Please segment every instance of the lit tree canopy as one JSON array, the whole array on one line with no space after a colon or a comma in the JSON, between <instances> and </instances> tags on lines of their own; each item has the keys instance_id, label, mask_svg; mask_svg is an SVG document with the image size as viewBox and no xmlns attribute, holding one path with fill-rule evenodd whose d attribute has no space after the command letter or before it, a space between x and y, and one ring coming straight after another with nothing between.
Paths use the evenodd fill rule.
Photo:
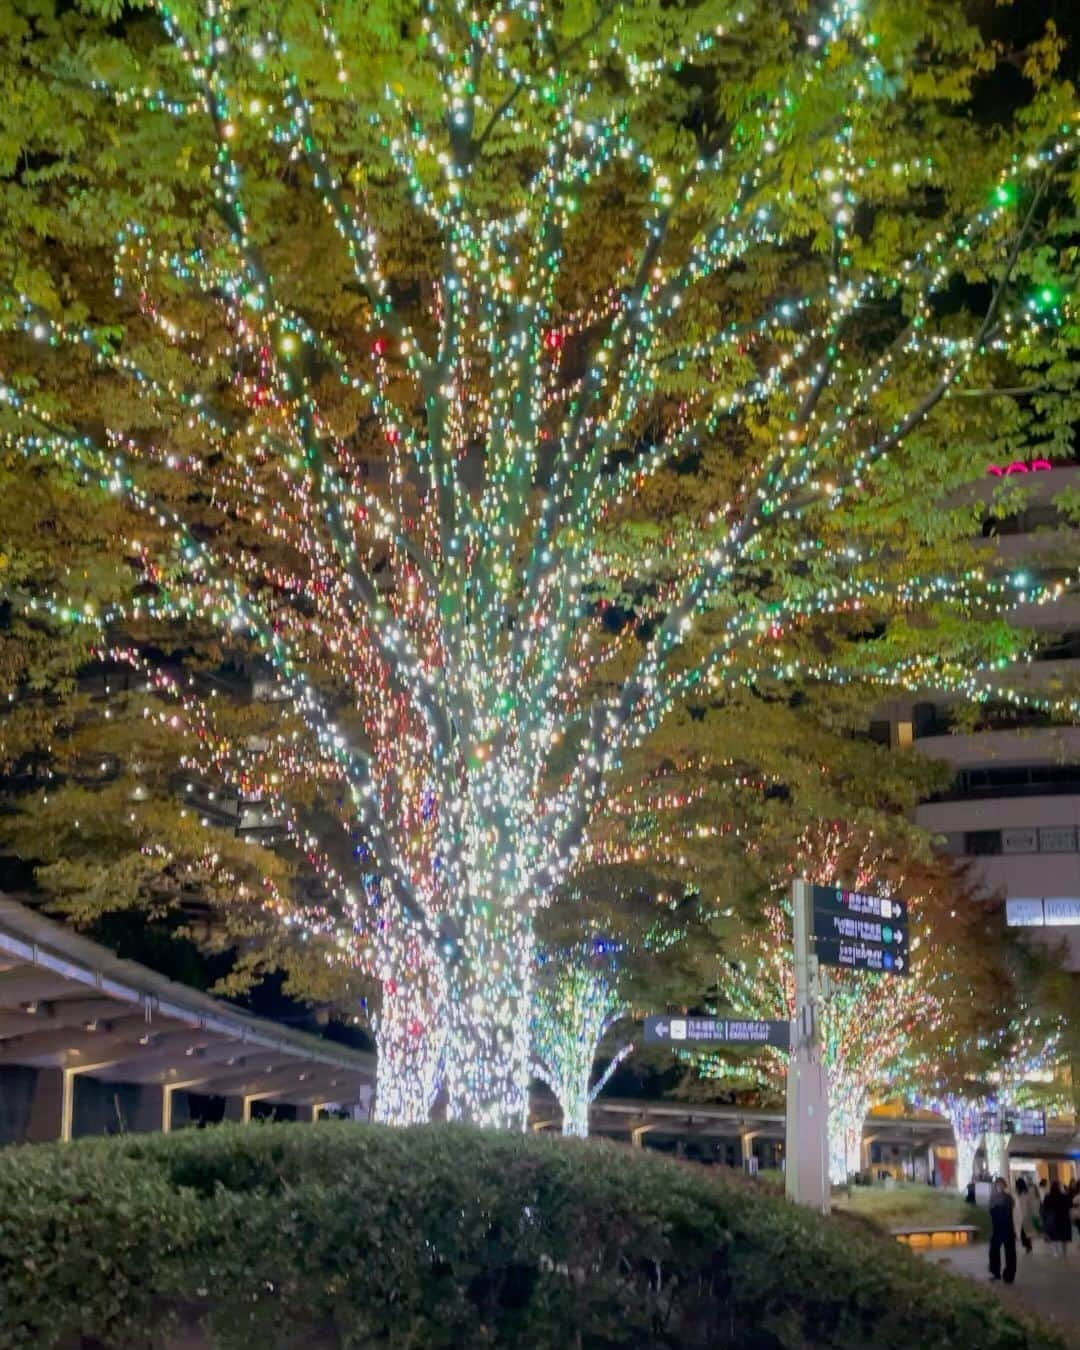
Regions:
<instances>
[{"instance_id":1,"label":"lit tree canopy","mask_svg":"<svg viewBox=\"0 0 1080 1350\"><path fill-rule=\"evenodd\" d=\"M593 839L593 862L538 920L539 960L533 1058L563 1107L565 1129L584 1134L589 1103L607 1079L606 1063L635 1038L635 1057L668 1068L670 1050L643 1048L633 1025L649 1012L704 1010L786 1019L792 999L790 915L777 887L797 872L832 881L839 867L869 886L910 887L933 955L920 961L920 981L892 989L878 977L836 978L828 1006L826 1054L839 1097L853 1080L857 1088L849 1117L864 1111L868 1093L901 1083L927 1099L991 1096L990 1077L1018 1033L1010 1011L1024 1003L1050 968L1004 927L1001 909L949 863L936 862L929 839L904 814L934 786L939 769L919 756L901 755L825 723L822 706L773 704L745 723L710 707L670 719L645 752L628 761L641 776ZM685 1078L681 1089L695 1096L723 1091L778 1090L786 1058L770 1051L764 1060L735 1053L705 1059L706 1079Z\"/></svg>"},{"instance_id":2,"label":"lit tree canopy","mask_svg":"<svg viewBox=\"0 0 1080 1350\"><path fill-rule=\"evenodd\" d=\"M15 520L5 583L22 653L5 662L14 678L63 680L84 648L146 674L154 700L206 773L269 806L340 897L333 938L383 981L418 989L440 1012L390 1018L397 1038L437 1031L451 1114L493 1124L523 1117L535 915L584 862L613 809L628 759L688 697L764 699L815 683L951 687L980 695L1023 641L1002 616L1019 601L1052 601L1065 583L1001 573L970 542L974 508L942 505L942 493L980 476L997 444L1065 445L1072 419L1075 108L1052 33L1025 52L1026 102L1007 123L982 124L964 112L996 60L956 3L764 3L518 5L182 2L131 15L110 0L80 13L20 0L1 40L10 53L0 395L5 515L35 502L81 542L72 557L50 554ZM214 649L254 655L271 670L280 721L271 731L236 735L197 681L152 674L170 653L205 661ZM73 633L55 656L41 633Z\"/></svg>"},{"instance_id":3,"label":"lit tree canopy","mask_svg":"<svg viewBox=\"0 0 1080 1350\"><path fill-rule=\"evenodd\" d=\"M887 829L877 834L837 827L803 833L787 872L816 882L904 896L911 930L910 978L834 969L826 972L827 989L819 1004L821 1048L829 1089L830 1174L839 1183L861 1165L860 1145L865 1114L874 1100L921 1093L938 1101L969 1090L970 1078L993 1057L972 1052L976 1044L1012 1045L1019 962L995 906L979 895L948 860L921 860ZM791 908L787 892L777 888L764 902L760 924L746 929L717 979L718 1010L735 1015L786 1019L795 1014ZM713 1052L692 1057L697 1070L706 1080L743 1081L781 1088L788 1058L774 1050L746 1059Z\"/></svg>"},{"instance_id":4,"label":"lit tree canopy","mask_svg":"<svg viewBox=\"0 0 1080 1350\"><path fill-rule=\"evenodd\" d=\"M1008 1022L992 1017L984 1027L973 1028L967 1039L952 1040L945 1051L921 1067L917 1086L906 1094L920 1106L928 1106L948 1119L953 1129L957 1155L956 1186L963 1192L973 1177L975 1159L980 1148L984 1148L986 1165L992 1174L1009 1176L1008 1150L1011 1134L1001 1127L1008 1126L1010 1113L1029 1107L1057 1114L1071 1106L1072 1072L1063 1035L1066 1026L1060 1015L1043 1016L1033 1011L1026 998L1039 985L1031 983L1033 971L1026 971Z\"/></svg>"}]
</instances>

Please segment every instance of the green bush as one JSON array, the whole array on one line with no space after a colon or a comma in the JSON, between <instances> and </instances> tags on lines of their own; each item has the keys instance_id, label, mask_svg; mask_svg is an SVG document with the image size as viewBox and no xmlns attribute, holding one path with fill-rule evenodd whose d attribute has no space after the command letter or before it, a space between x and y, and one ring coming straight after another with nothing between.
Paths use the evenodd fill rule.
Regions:
<instances>
[{"instance_id":1,"label":"green bush","mask_svg":"<svg viewBox=\"0 0 1080 1350\"><path fill-rule=\"evenodd\" d=\"M206 1131L19 1148L0 1153L0 1347L146 1349L166 1346L177 1323L200 1324L211 1347L275 1349L498 1347L593 1350L737 1346L744 1350L945 1347L1009 1350L1063 1345L1056 1335L1006 1310L975 1286L952 1278L899 1247L840 1220L824 1221L743 1180L609 1145L431 1127L404 1131L326 1122L315 1126L225 1126Z\"/></svg>"}]
</instances>

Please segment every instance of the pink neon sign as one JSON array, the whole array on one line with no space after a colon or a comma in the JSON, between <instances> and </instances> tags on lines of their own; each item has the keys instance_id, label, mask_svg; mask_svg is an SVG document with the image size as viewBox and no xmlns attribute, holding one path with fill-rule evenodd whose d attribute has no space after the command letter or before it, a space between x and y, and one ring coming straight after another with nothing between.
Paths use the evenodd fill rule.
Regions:
<instances>
[{"instance_id":1,"label":"pink neon sign","mask_svg":"<svg viewBox=\"0 0 1080 1350\"><path fill-rule=\"evenodd\" d=\"M1052 463L1048 460L1043 458L1036 458L1029 462L1023 461L1014 461L1006 466L998 465L990 465L987 471L991 476L1001 477L1038 472L1050 471L1053 467Z\"/></svg>"}]
</instances>

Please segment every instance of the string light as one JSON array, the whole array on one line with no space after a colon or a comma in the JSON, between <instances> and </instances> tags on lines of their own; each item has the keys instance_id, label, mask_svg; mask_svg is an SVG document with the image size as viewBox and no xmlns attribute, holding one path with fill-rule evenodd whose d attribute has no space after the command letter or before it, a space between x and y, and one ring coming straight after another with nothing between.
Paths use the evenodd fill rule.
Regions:
<instances>
[{"instance_id":1,"label":"string light","mask_svg":"<svg viewBox=\"0 0 1080 1350\"><path fill-rule=\"evenodd\" d=\"M109 636L126 623L199 624L255 647L271 667L291 736L257 752L229 740L189 690L155 687L200 748L191 760L260 795L339 898L338 909L281 916L300 929L340 938L339 953L381 979L379 1108L385 1119L423 1119L441 1080L451 1118L524 1126L527 1105L537 912L588 862L619 860L597 826L622 808L615 785L626 758L693 689L772 679L946 684L973 693L986 673L928 656L856 671L778 649L817 620L936 606L995 617L1019 601L1051 602L1062 590L972 574L881 582L858 551L797 538L812 507L847 504L961 376L987 353L1060 325L1067 300L1051 285L1016 301L1007 266L985 322L967 337L931 331L932 299L1012 222L1024 177L1013 162L975 215L951 233L935 228L889 276L860 275L850 255L864 177L859 128L891 88L870 23L853 0L834 0L802 40L783 85L748 107L729 148L690 152L678 174L634 132L634 108L690 63L740 39L745 14L658 52L636 50L618 5L565 48L549 6L512 0L486 18L459 4L425 7L422 35L442 106L428 125L393 82L366 107L412 204L443 245L431 311L410 323L389 279L380 238L347 174L321 144L327 109L305 89L280 33L254 32L228 0L207 0L197 20L160 2L157 9L190 89L95 87L131 115L174 118L213 135L209 174L221 246L162 249L147 222L129 221L115 239L114 297L170 359L144 365L106 329L57 320L20 294L0 323L34 344L75 351L132 386L168 432L142 440L109 425L101 442L64 424L45 399L0 380L6 442L124 504L169 557L128 541L147 590L90 612L63 594L29 597L26 610ZM653 625L645 648L603 637L601 594L619 561L600 533L664 466L711 443L722 424L759 409L782 418L754 472L702 532L673 530L649 562L657 584L640 617ZM682 317L715 279L804 237L806 202L771 198L768 166L797 126L797 110L829 82L846 109L809 177L836 258L820 291L771 300L759 315L689 338ZM252 221L254 145L281 158L324 208L364 303L349 341L317 332L278 286ZM609 172L636 182L643 203L640 236L614 281L569 314L558 300L571 224L590 186ZM485 200L478 165L503 153L530 116L543 128L542 152L503 210ZM737 602L698 656L703 619L742 594L740 574L781 560L828 574L817 587ZM877 300L908 302L913 316L897 341L869 365L843 343L846 324ZM370 412L386 454L387 490L370 487L363 458L328 410L324 382ZM927 398L873 430L866 411L909 360L934 374ZM333 791L342 817L329 836L288 799L297 780ZM318 5L319 31L333 60L335 97L352 96L360 83L325 4ZM1045 176L1076 150L1071 124L1024 158L1023 173ZM673 375L689 386L668 425L642 442L638 429ZM230 523L228 543L206 538L189 516L199 493ZM359 882L334 864L338 827L356 844ZM700 223L695 202L716 182L725 205ZM929 166L912 160L896 169L904 183L930 182ZM627 93L598 99L602 70ZM596 1026L606 997L596 989L584 997ZM583 1091L577 1067L571 1117L580 1124ZM213 316L212 326L181 319L191 306ZM833 1062L847 1063L840 1018ZM481 448L481 485L469 480Z\"/></svg>"}]
</instances>

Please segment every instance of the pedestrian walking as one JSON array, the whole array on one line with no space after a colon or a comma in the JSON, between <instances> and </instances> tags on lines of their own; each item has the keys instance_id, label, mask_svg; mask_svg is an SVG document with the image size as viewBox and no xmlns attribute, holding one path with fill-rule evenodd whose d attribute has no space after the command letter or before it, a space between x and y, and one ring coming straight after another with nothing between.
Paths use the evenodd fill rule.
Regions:
<instances>
[{"instance_id":1,"label":"pedestrian walking","mask_svg":"<svg viewBox=\"0 0 1080 1350\"><path fill-rule=\"evenodd\" d=\"M1054 1180L1050 1185L1042 1206L1042 1215L1044 1232L1056 1255L1064 1259L1072 1236L1071 1209L1069 1198L1058 1180Z\"/></svg>"},{"instance_id":2,"label":"pedestrian walking","mask_svg":"<svg viewBox=\"0 0 1080 1350\"><path fill-rule=\"evenodd\" d=\"M1080 1236L1080 1181L1075 1178L1069 1184L1067 1192L1070 1201L1072 1222Z\"/></svg>"},{"instance_id":3,"label":"pedestrian walking","mask_svg":"<svg viewBox=\"0 0 1080 1350\"><path fill-rule=\"evenodd\" d=\"M1017 1262L1015 1225L1014 1220L1014 1201L1003 1178L999 1177L994 1182L989 1209L992 1227L989 1254L990 1279L995 1280L1001 1279L1007 1284L1011 1284L1015 1278ZM1001 1263L1002 1249L1004 1249L1004 1270Z\"/></svg>"},{"instance_id":4,"label":"pedestrian walking","mask_svg":"<svg viewBox=\"0 0 1080 1350\"><path fill-rule=\"evenodd\" d=\"M1020 1230L1019 1235L1023 1249L1030 1254L1033 1249L1033 1237L1042 1223L1035 1223L1039 1213L1039 1207L1033 1187L1030 1187L1024 1177L1019 1177L1016 1183L1016 1196Z\"/></svg>"}]
</instances>

